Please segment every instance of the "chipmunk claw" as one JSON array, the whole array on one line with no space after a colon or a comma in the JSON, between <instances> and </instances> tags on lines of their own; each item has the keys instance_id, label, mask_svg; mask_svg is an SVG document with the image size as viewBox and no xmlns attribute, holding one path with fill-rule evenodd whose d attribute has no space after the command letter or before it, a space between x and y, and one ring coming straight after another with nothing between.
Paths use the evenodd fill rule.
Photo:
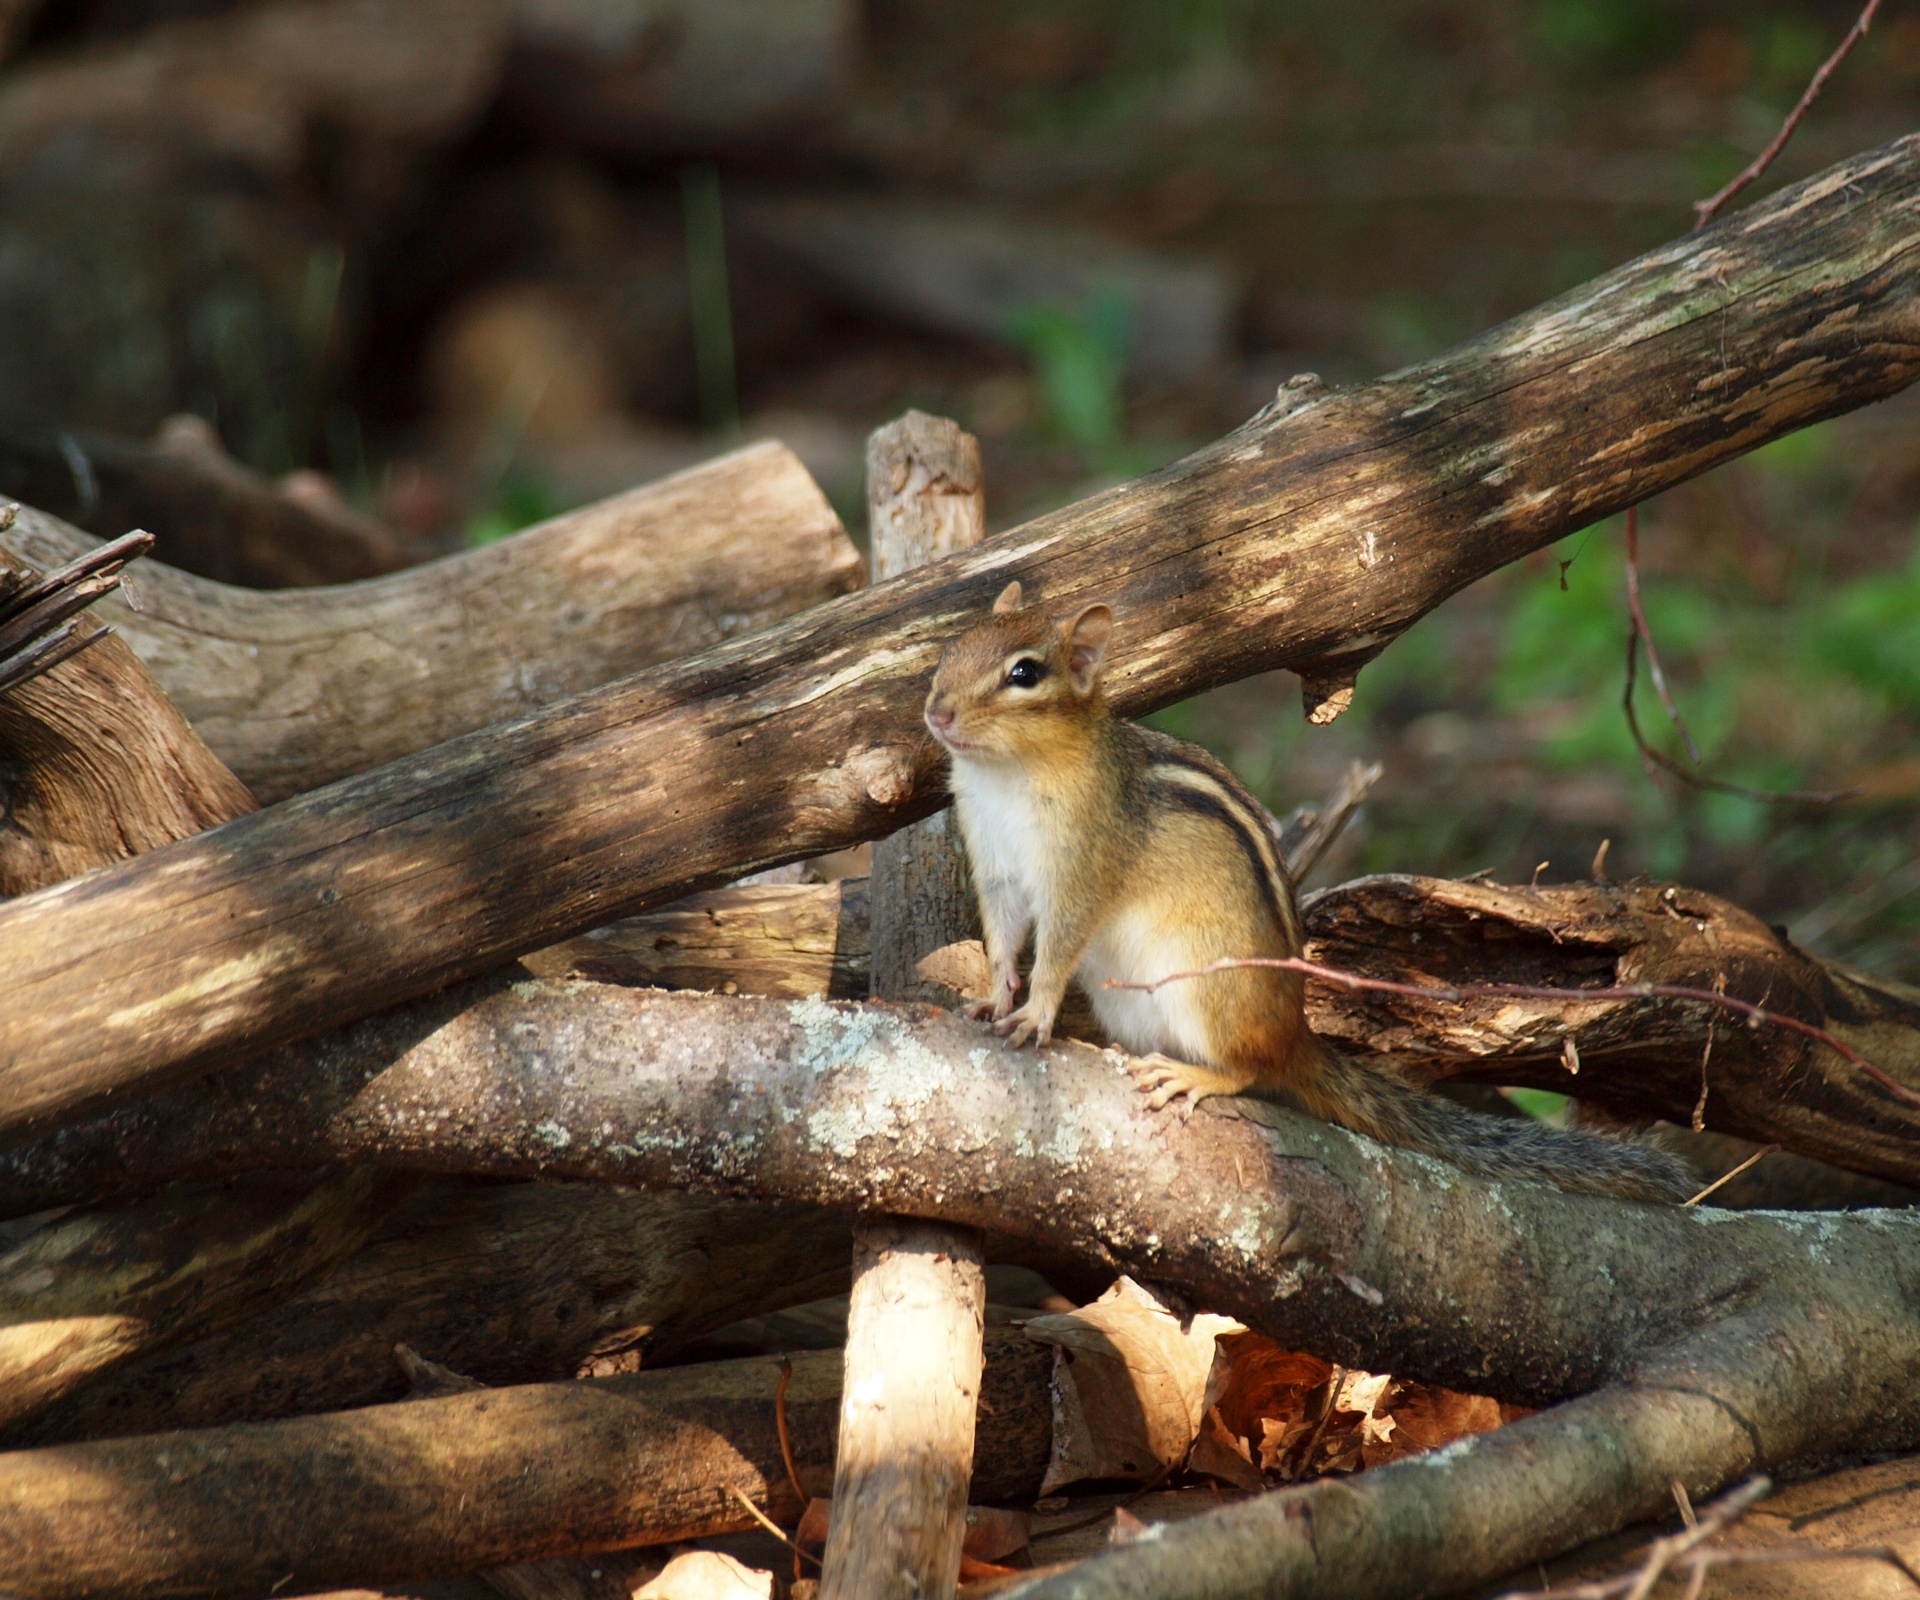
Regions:
<instances>
[{"instance_id":1,"label":"chipmunk claw","mask_svg":"<svg viewBox=\"0 0 1920 1600\"><path fill-rule=\"evenodd\" d=\"M1039 1015L1029 1004L998 1019L994 1023L995 1032L1007 1039L1011 1046L1018 1049L1031 1041L1038 1047L1044 1047L1050 1042L1053 1017Z\"/></svg>"},{"instance_id":2,"label":"chipmunk claw","mask_svg":"<svg viewBox=\"0 0 1920 1600\"><path fill-rule=\"evenodd\" d=\"M1158 1111L1178 1102L1183 1119L1189 1118L1200 1100L1217 1095L1235 1093L1235 1087L1226 1083L1221 1074L1211 1069L1182 1062L1157 1053L1128 1060L1126 1069L1147 1098L1150 1109Z\"/></svg>"}]
</instances>

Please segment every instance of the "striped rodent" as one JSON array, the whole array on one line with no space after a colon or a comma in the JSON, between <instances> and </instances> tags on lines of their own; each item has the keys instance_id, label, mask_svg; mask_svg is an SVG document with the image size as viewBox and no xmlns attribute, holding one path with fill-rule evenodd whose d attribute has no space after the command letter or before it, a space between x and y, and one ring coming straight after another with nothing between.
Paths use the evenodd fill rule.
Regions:
<instances>
[{"instance_id":1,"label":"striped rodent","mask_svg":"<svg viewBox=\"0 0 1920 1600\"><path fill-rule=\"evenodd\" d=\"M1002 592L990 616L947 647L926 702L925 723L951 756L951 784L981 906L993 995L974 1009L1017 1043L1047 1043L1070 979L1079 979L1109 1035L1137 1058L1132 1071L1157 1109L1175 1099L1281 1091L1309 1112L1384 1141L1444 1158L1470 1171L1631 1198L1677 1199L1691 1192L1690 1175L1678 1160L1635 1142L1481 1115L1339 1054L1307 1027L1299 973L1241 968L1169 985L1153 993L1105 988L1104 981L1145 982L1231 956L1298 956L1302 944L1293 891L1262 809L1221 762L1196 746L1113 716L1101 691L1101 670L1113 618L1108 606L1093 605L1062 621L1022 604L1018 582ZM1029 996L1016 1010L1018 956L1030 929L1036 933Z\"/></svg>"}]
</instances>

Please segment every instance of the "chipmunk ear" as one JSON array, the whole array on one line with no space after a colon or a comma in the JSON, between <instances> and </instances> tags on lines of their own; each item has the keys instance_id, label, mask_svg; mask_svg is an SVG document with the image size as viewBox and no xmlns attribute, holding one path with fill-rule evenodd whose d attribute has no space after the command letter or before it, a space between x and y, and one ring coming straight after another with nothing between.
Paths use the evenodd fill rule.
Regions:
<instances>
[{"instance_id":1,"label":"chipmunk ear","mask_svg":"<svg viewBox=\"0 0 1920 1600\"><path fill-rule=\"evenodd\" d=\"M1009 613L1020 608L1022 603L1022 584L1016 580L1009 583L996 599L992 608L993 614L998 615Z\"/></svg>"},{"instance_id":2,"label":"chipmunk ear","mask_svg":"<svg viewBox=\"0 0 1920 1600\"><path fill-rule=\"evenodd\" d=\"M1064 626L1068 644L1068 676L1076 692L1083 695L1091 691L1103 661L1112 626L1112 611L1104 604L1094 604L1083 609Z\"/></svg>"}]
</instances>

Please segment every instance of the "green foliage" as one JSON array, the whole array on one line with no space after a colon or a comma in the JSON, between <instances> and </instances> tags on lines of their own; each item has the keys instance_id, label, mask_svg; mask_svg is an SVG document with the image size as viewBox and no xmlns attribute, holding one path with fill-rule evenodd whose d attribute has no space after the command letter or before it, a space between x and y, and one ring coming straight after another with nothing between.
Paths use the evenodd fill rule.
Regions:
<instances>
[{"instance_id":1,"label":"green foliage","mask_svg":"<svg viewBox=\"0 0 1920 1600\"><path fill-rule=\"evenodd\" d=\"M1568 1120L1569 1096L1553 1092L1523 1087L1510 1087L1502 1090L1504 1096L1533 1119L1556 1126L1565 1126Z\"/></svg>"},{"instance_id":2,"label":"green foliage","mask_svg":"<svg viewBox=\"0 0 1920 1600\"><path fill-rule=\"evenodd\" d=\"M1122 443L1124 421L1123 380L1131 335L1132 311L1124 293L1112 289L1100 292L1078 309L1045 304L1027 307L1014 315L1009 332L1031 357L1049 425L1070 442L1095 455L1111 453Z\"/></svg>"},{"instance_id":3,"label":"green foliage","mask_svg":"<svg viewBox=\"0 0 1920 1600\"><path fill-rule=\"evenodd\" d=\"M496 486L492 503L469 518L465 530L465 542L474 547L490 544L569 509L542 475L523 469L513 469L504 475Z\"/></svg>"},{"instance_id":4,"label":"green foliage","mask_svg":"<svg viewBox=\"0 0 1920 1600\"><path fill-rule=\"evenodd\" d=\"M1886 700L1891 708L1910 713L1920 712L1920 543L1905 569L1897 574L1876 575L1836 590L1819 603L1809 637L1814 662L1843 675Z\"/></svg>"},{"instance_id":5,"label":"green foliage","mask_svg":"<svg viewBox=\"0 0 1920 1600\"><path fill-rule=\"evenodd\" d=\"M1672 6L1655 0L1539 0L1530 16L1528 32L1533 43L1551 60L1577 70L1627 71L1645 66L1670 53L1683 40L1683 21Z\"/></svg>"}]
</instances>

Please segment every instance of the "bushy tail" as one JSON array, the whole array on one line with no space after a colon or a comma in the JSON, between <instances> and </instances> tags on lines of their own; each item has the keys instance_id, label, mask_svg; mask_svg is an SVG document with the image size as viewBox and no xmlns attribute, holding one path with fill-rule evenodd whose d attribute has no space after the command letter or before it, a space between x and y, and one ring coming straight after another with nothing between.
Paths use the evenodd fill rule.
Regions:
<instances>
[{"instance_id":1,"label":"bushy tail","mask_svg":"<svg viewBox=\"0 0 1920 1600\"><path fill-rule=\"evenodd\" d=\"M1507 1119L1480 1114L1447 1098L1418 1090L1384 1071L1355 1062L1316 1037L1317 1071L1297 1072L1288 1086L1311 1113L1386 1143L1434 1155L1476 1174L1543 1182L1563 1189L1639 1200L1680 1201L1699 1188L1693 1174L1680 1159L1646 1145L1589 1131L1553 1129L1530 1119Z\"/></svg>"}]
</instances>

